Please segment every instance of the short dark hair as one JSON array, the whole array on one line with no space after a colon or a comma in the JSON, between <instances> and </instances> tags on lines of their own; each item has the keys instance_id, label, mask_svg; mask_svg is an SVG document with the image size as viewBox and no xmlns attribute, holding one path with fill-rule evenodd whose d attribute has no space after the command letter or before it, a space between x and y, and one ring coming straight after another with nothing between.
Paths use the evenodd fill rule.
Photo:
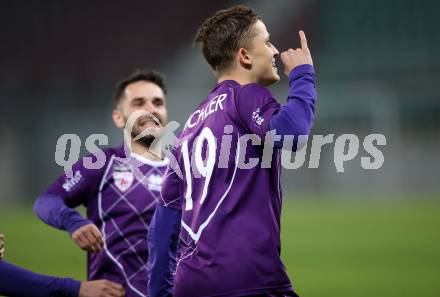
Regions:
<instances>
[{"instance_id":1,"label":"short dark hair","mask_svg":"<svg viewBox=\"0 0 440 297\"><path fill-rule=\"evenodd\" d=\"M205 20L197 32L194 41L195 46L201 49L206 60L215 72L220 72L232 65L235 53L242 47L248 47L252 36L252 27L261 17L253 10L249 7L242 5L236 5L224 10L217 11L213 16Z\"/></svg>"},{"instance_id":2,"label":"short dark hair","mask_svg":"<svg viewBox=\"0 0 440 297\"><path fill-rule=\"evenodd\" d=\"M166 95L165 77L164 75L154 70L150 71L143 70L137 69L128 77L123 79L117 83L115 88L114 97L116 105L120 103L122 98L124 97L124 93L127 86L133 83L140 81L144 81L153 83L160 87Z\"/></svg>"}]
</instances>

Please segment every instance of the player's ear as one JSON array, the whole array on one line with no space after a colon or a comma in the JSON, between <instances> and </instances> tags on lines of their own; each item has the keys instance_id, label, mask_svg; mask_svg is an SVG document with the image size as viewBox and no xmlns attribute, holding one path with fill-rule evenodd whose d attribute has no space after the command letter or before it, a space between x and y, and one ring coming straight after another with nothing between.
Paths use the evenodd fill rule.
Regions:
<instances>
[{"instance_id":1,"label":"player's ear","mask_svg":"<svg viewBox=\"0 0 440 297\"><path fill-rule=\"evenodd\" d=\"M249 68L250 67L252 63L251 61L251 57L248 51L244 48L240 48L238 51L238 58L241 65L247 68Z\"/></svg>"},{"instance_id":2,"label":"player's ear","mask_svg":"<svg viewBox=\"0 0 440 297\"><path fill-rule=\"evenodd\" d=\"M123 115L121 111L117 109L114 109L112 113L112 118L117 128L123 129L125 126L125 121Z\"/></svg>"}]
</instances>

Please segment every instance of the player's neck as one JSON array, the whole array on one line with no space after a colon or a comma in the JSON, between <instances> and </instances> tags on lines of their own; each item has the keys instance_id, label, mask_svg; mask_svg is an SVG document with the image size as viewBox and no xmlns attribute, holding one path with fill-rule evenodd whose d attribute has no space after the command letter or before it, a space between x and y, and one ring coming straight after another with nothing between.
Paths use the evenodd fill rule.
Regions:
<instances>
[{"instance_id":1,"label":"player's neck","mask_svg":"<svg viewBox=\"0 0 440 297\"><path fill-rule=\"evenodd\" d=\"M239 68L237 69L238 68L219 74L218 79L218 83L220 83L226 80L233 80L237 82L241 85L244 85L257 82L256 81L256 79L252 76L250 72Z\"/></svg>"},{"instance_id":2,"label":"player's neck","mask_svg":"<svg viewBox=\"0 0 440 297\"><path fill-rule=\"evenodd\" d=\"M159 144L154 147L150 146L145 146L147 145L132 140L131 143L131 151L136 154L144 156L151 160L156 161L161 160L163 159L162 154L161 148Z\"/></svg>"}]
</instances>

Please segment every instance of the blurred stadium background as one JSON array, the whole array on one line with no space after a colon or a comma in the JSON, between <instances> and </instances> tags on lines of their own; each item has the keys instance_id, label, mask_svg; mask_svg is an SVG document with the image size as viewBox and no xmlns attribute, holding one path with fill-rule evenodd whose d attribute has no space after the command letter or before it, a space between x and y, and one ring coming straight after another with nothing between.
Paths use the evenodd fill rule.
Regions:
<instances>
[{"instance_id":1,"label":"blurred stadium background","mask_svg":"<svg viewBox=\"0 0 440 297\"><path fill-rule=\"evenodd\" d=\"M317 70L319 101L314 134L356 134L361 138L372 133L383 133L387 139L387 145L381 148L386 159L380 170L363 170L359 158L366 155L361 146L358 156L345 164L345 173L337 173L333 161L333 145L324 145L319 169L284 170L283 255L295 287L302 296L439 296L440 286L440 159L438 155L440 144L440 58L440 24L436 15L440 7L436 1L396 0L385 1L261 0L239 2L226 0L206 1L0 1L0 24L2 40L0 47L0 136L3 140L0 149L0 231L7 234L7 260L40 272L85 278L85 257L63 233L53 230L37 220L31 211L33 201L62 170L54 161L56 140L64 133L77 133L83 141L93 132L109 135L110 145L120 145L123 136L113 125L110 115L113 105L112 93L115 82L137 68L157 69L167 75L169 119L183 124L187 116L215 83L215 79L199 51L191 48L192 37L203 19L218 9L240 3L249 4L262 15L274 43L280 51L299 46L297 32L300 28L306 32ZM284 102L287 80L283 77L280 83L270 89Z\"/></svg>"}]
</instances>

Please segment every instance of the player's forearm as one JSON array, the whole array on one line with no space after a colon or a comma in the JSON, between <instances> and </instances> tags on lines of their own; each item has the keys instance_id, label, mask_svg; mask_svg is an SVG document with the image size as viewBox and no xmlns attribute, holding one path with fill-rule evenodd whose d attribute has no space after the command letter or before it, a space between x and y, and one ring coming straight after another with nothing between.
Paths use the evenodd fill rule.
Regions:
<instances>
[{"instance_id":1,"label":"player's forearm","mask_svg":"<svg viewBox=\"0 0 440 297\"><path fill-rule=\"evenodd\" d=\"M61 296L70 297L77 297L79 294L80 282L69 278L59 278L37 274L19 267L15 266L4 261L0 261L0 295L12 296L35 297Z\"/></svg>"},{"instance_id":2,"label":"player's forearm","mask_svg":"<svg viewBox=\"0 0 440 297\"><path fill-rule=\"evenodd\" d=\"M80 213L73 209L67 207L62 198L55 195L49 194L42 194L36 201L34 205L34 211L41 220L47 224L62 230L67 230L71 234L76 230L81 227L87 224L90 224L91 222L83 217Z\"/></svg>"},{"instance_id":3,"label":"player's forearm","mask_svg":"<svg viewBox=\"0 0 440 297\"><path fill-rule=\"evenodd\" d=\"M148 236L149 255L148 262L148 268L149 277L148 292L150 297L165 297L172 296L173 282L173 275L176 263L176 256L181 217L181 211L179 210L169 208L159 205L156 209L155 213L150 224Z\"/></svg>"},{"instance_id":4,"label":"player's forearm","mask_svg":"<svg viewBox=\"0 0 440 297\"><path fill-rule=\"evenodd\" d=\"M315 75L313 65L305 64L296 67L291 72L289 76L289 92L286 105L285 103L278 112L271 117L269 128L271 130L276 129L276 134L282 136L291 135L295 136L296 142L299 135L308 135L313 125L315 110L315 106L317 95L315 85ZM282 147L282 140L275 145Z\"/></svg>"}]
</instances>

